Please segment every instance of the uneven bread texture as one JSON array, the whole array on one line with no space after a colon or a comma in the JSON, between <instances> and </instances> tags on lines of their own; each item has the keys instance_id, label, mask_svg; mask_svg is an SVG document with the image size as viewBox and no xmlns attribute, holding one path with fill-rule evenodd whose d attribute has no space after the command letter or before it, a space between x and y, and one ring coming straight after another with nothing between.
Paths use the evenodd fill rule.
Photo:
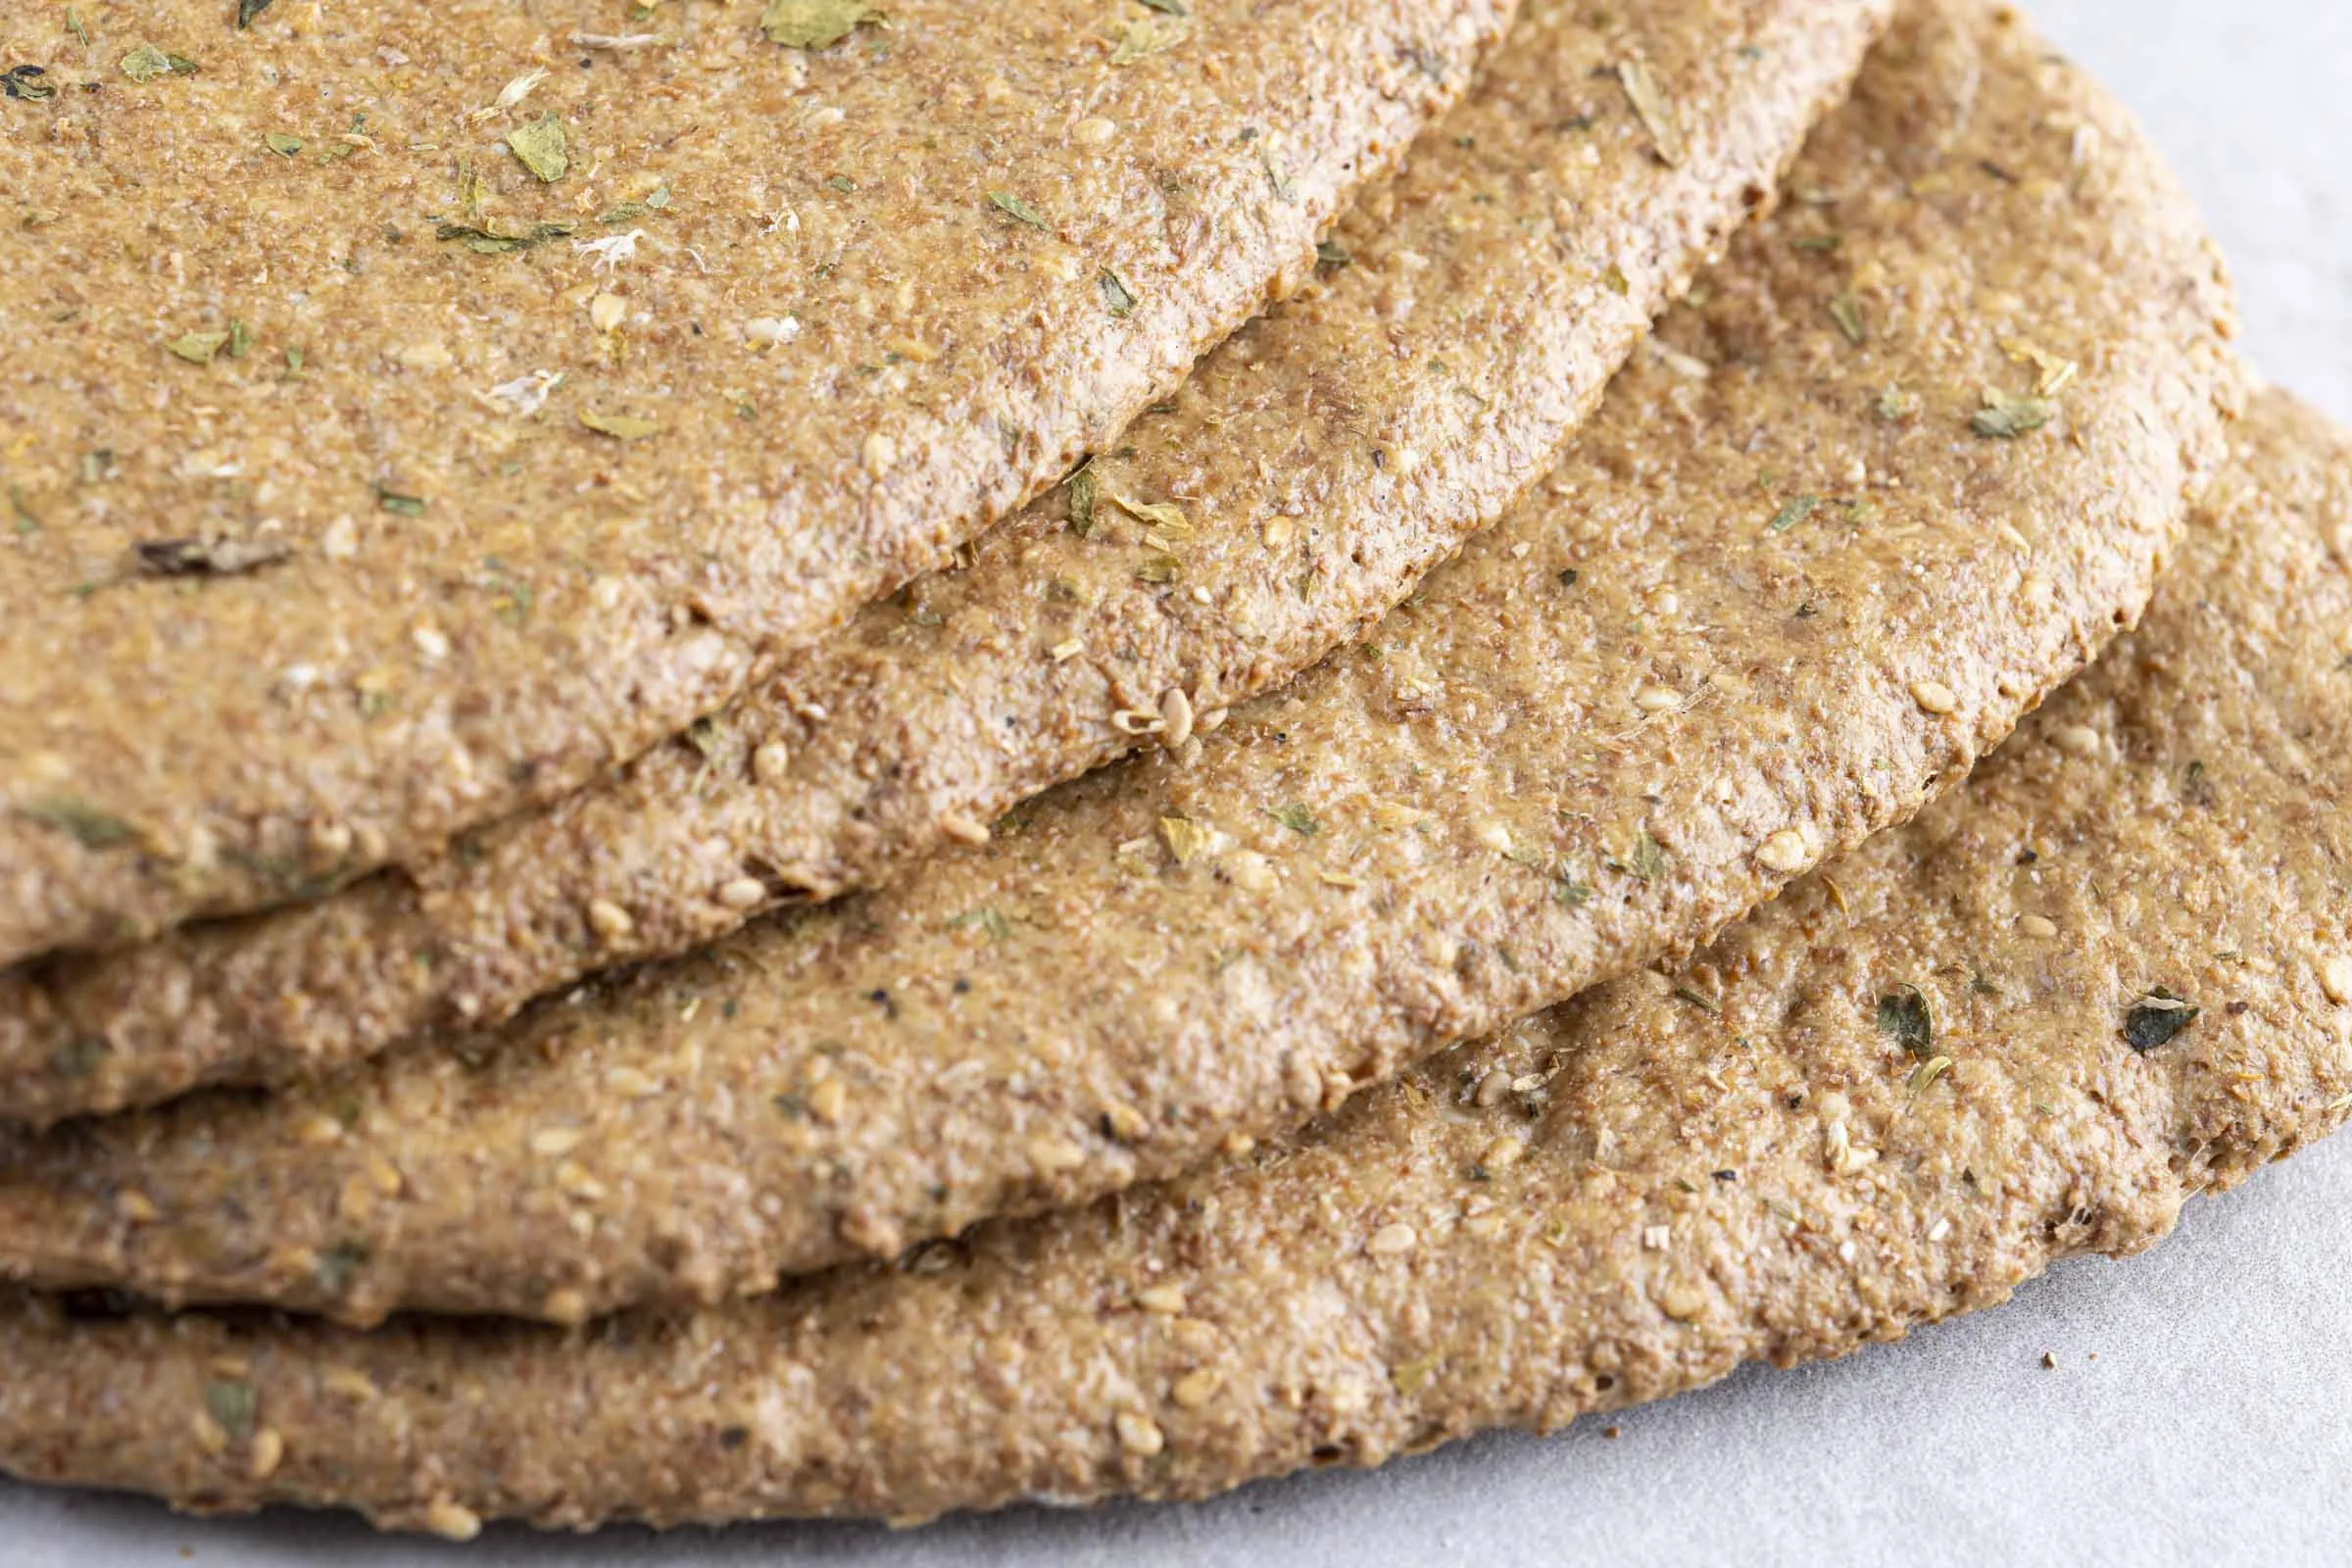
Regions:
<instances>
[{"instance_id":1,"label":"uneven bread texture","mask_svg":"<svg viewBox=\"0 0 2352 1568\"><path fill-rule=\"evenodd\" d=\"M0 957L131 939L176 919L310 897L371 866L435 852L455 830L562 795L665 738L1037 493L1180 380L1194 358L1308 271L1316 233L1457 91L1509 14L1508 0L1204 0L1181 20L1121 0L895 3L824 49L777 43L757 24L808 6L672 7L635 32L577 33L509 0L277 0L241 29L220 0L98 1L76 11L13 7L0 46L13 77L0 141L13 236L0 309L22 324L0 379L0 434L15 523L0 546Z\"/></svg>"},{"instance_id":2,"label":"uneven bread texture","mask_svg":"<svg viewBox=\"0 0 2352 1568\"><path fill-rule=\"evenodd\" d=\"M33 1123L159 1100L202 1082L270 1082L323 1069L428 1027L485 1027L591 970L699 947L786 897L822 897L873 881L1048 786L1190 727L1292 675L1395 603L1544 470L1655 314L1794 155L1805 131L1846 88L1887 5L1808 0L1669 0L1603 26L1549 5L1528 12L1467 100L1430 128L1396 185L1376 193L1341 229L1320 282L1212 352L1182 389L1095 459L1093 527L1081 533L1060 494L977 543L970 567L919 581L679 740L553 808L471 833L439 861L370 879L332 899L235 922L184 928L133 952L61 958L0 979L0 1115ZM1639 61L1674 104L1673 165L1628 96L1620 66ZM1178 508L1178 521L1129 514L1112 498Z\"/></svg>"},{"instance_id":3,"label":"uneven bread texture","mask_svg":"<svg viewBox=\"0 0 2352 1568\"><path fill-rule=\"evenodd\" d=\"M2183 495L2224 454L2216 396L2236 396L2218 265L2175 187L2112 103L1995 7L1913 14L1791 172L1808 200L1740 237L1697 307L1668 317L1661 351L1631 364L1537 500L1483 536L1352 649L1191 747L1099 772L1023 808L987 844L936 858L919 876L542 1005L489 1036L440 1039L266 1100L220 1095L0 1144L0 1269L41 1285L124 1284L170 1298L281 1301L365 1321L399 1306L573 1318L646 1298L712 1300L862 1251L885 1255L990 1215L1062 1206L1195 1165L1223 1141L1294 1126L1371 1081L1712 933L1816 861L1907 815L2137 613L2180 530ZM1985 385L2026 389L2075 364L2047 426L2005 439L1972 433ZM1861 344L1838 325L1840 300L1863 315Z\"/></svg>"},{"instance_id":4,"label":"uneven bread texture","mask_svg":"<svg viewBox=\"0 0 2352 1568\"><path fill-rule=\"evenodd\" d=\"M1191 1497L1313 1464L1369 1464L1493 1425L1541 1429L1712 1381L1744 1360L1829 1357L2003 1298L2059 1256L2139 1250L2170 1231L2183 1204L2337 1127L2352 1108L2352 693L2340 668L2352 599L2340 538L2352 524L2352 441L2274 397L2248 429L2247 466L2194 529L2148 620L1926 814L1808 880L1677 969L1639 972L1494 1037L1445 1054L1310 1129L1197 1174L1039 1221L987 1224L964 1238L698 1314L625 1316L581 1331L412 1319L369 1334L270 1318L94 1314L20 1296L0 1323L0 1464L28 1479L136 1488L205 1510L282 1501L360 1508L384 1525L466 1535L490 1515L559 1526L799 1514L925 1515L1031 1498ZM2196 1008L2164 1043L2144 1032L2158 987Z\"/></svg>"}]
</instances>

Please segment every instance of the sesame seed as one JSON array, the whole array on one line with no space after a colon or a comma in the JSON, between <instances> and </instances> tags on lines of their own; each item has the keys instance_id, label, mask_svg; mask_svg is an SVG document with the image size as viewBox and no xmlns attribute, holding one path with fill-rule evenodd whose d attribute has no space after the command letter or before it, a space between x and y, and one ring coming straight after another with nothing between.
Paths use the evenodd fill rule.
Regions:
<instances>
[{"instance_id":1,"label":"sesame seed","mask_svg":"<svg viewBox=\"0 0 2352 1568\"><path fill-rule=\"evenodd\" d=\"M421 1522L428 1532L449 1541L464 1542L473 1540L480 1532L482 1519L473 1511L446 1497L437 1497L426 1506Z\"/></svg>"},{"instance_id":2,"label":"sesame seed","mask_svg":"<svg viewBox=\"0 0 2352 1568\"><path fill-rule=\"evenodd\" d=\"M1131 1105L1121 1102L1113 1102L1103 1110L1102 1119L1111 1136L1126 1142L1135 1142L1150 1132L1150 1122L1143 1112Z\"/></svg>"},{"instance_id":3,"label":"sesame seed","mask_svg":"<svg viewBox=\"0 0 2352 1568\"><path fill-rule=\"evenodd\" d=\"M1122 1448L1138 1457L1152 1457L1161 1452L1164 1446L1164 1437L1158 1426L1148 1416L1138 1412L1122 1411L1114 1419L1114 1426Z\"/></svg>"},{"instance_id":4,"label":"sesame seed","mask_svg":"<svg viewBox=\"0 0 2352 1568\"><path fill-rule=\"evenodd\" d=\"M1958 699L1948 687L1935 680L1925 678L1912 681L1908 691L1920 709L1932 714L1941 715L1951 713L1958 706Z\"/></svg>"},{"instance_id":5,"label":"sesame seed","mask_svg":"<svg viewBox=\"0 0 2352 1568\"><path fill-rule=\"evenodd\" d=\"M1089 116L1077 122L1071 128L1071 139L1082 147L1098 149L1108 144L1118 132L1114 122L1102 116Z\"/></svg>"},{"instance_id":6,"label":"sesame seed","mask_svg":"<svg viewBox=\"0 0 2352 1568\"><path fill-rule=\"evenodd\" d=\"M763 743L755 750L752 760L755 777L760 784L773 785L782 781L789 768L790 751L782 741L771 740Z\"/></svg>"},{"instance_id":7,"label":"sesame seed","mask_svg":"<svg viewBox=\"0 0 2352 1568\"><path fill-rule=\"evenodd\" d=\"M591 299L588 309L592 324L599 333L612 333L622 323L626 315L626 302L610 292L600 292Z\"/></svg>"},{"instance_id":8,"label":"sesame seed","mask_svg":"<svg viewBox=\"0 0 2352 1568\"><path fill-rule=\"evenodd\" d=\"M151 1223L159 1217L159 1211L153 1201L138 1190L126 1188L117 1193L114 1205L123 1219L132 1224Z\"/></svg>"},{"instance_id":9,"label":"sesame seed","mask_svg":"<svg viewBox=\"0 0 2352 1568\"><path fill-rule=\"evenodd\" d=\"M662 1086L659 1080L641 1070L624 1065L617 1065L607 1070L604 1076L606 1085L615 1093L627 1099L647 1098L660 1092Z\"/></svg>"},{"instance_id":10,"label":"sesame seed","mask_svg":"<svg viewBox=\"0 0 2352 1568\"><path fill-rule=\"evenodd\" d=\"M543 1298L541 1311L549 1321L565 1326L576 1326L587 1321L589 1314L588 1304L583 1293L576 1289L565 1287L552 1291Z\"/></svg>"},{"instance_id":11,"label":"sesame seed","mask_svg":"<svg viewBox=\"0 0 2352 1568\"><path fill-rule=\"evenodd\" d=\"M2338 955L2328 958L2321 967L2320 978L2323 991L2330 1003L2340 1005L2352 1000L2352 956Z\"/></svg>"},{"instance_id":12,"label":"sesame seed","mask_svg":"<svg viewBox=\"0 0 2352 1568\"><path fill-rule=\"evenodd\" d=\"M1083 640L1073 637L1051 647L1049 651L1051 657L1055 663L1063 663L1079 656L1085 650Z\"/></svg>"},{"instance_id":13,"label":"sesame seed","mask_svg":"<svg viewBox=\"0 0 2352 1568\"><path fill-rule=\"evenodd\" d=\"M1236 886L1248 893L1262 894L1273 892L1279 883L1278 875L1262 855L1252 851L1241 851L1230 857L1228 870Z\"/></svg>"},{"instance_id":14,"label":"sesame seed","mask_svg":"<svg viewBox=\"0 0 2352 1568\"><path fill-rule=\"evenodd\" d=\"M285 1449L284 1440L278 1432L270 1428L262 1428L253 1435L249 1459L249 1475L256 1481L266 1481L273 1475L282 1461Z\"/></svg>"},{"instance_id":15,"label":"sesame seed","mask_svg":"<svg viewBox=\"0 0 2352 1568\"><path fill-rule=\"evenodd\" d=\"M1230 1157L1238 1158L1247 1156L1255 1150L1257 1141L1253 1136L1238 1131L1229 1133L1221 1142L1220 1147L1223 1153Z\"/></svg>"},{"instance_id":16,"label":"sesame seed","mask_svg":"<svg viewBox=\"0 0 2352 1568\"><path fill-rule=\"evenodd\" d=\"M1479 823L1475 830L1475 836L1482 845L1497 854L1508 855L1512 848L1512 837L1506 825L1494 819Z\"/></svg>"},{"instance_id":17,"label":"sesame seed","mask_svg":"<svg viewBox=\"0 0 2352 1568\"><path fill-rule=\"evenodd\" d=\"M1182 1409L1197 1410L1205 1405L1219 1390L1223 1381L1222 1374L1212 1368L1199 1368L1178 1378L1171 1387L1170 1394L1172 1400Z\"/></svg>"},{"instance_id":18,"label":"sesame seed","mask_svg":"<svg viewBox=\"0 0 2352 1568\"><path fill-rule=\"evenodd\" d=\"M412 628L412 640L420 655L429 661L436 661L446 658L451 650L451 644L445 633L429 623L419 623Z\"/></svg>"},{"instance_id":19,"label":"sesame seed","mask_svg":"<svg viewBox=\"0 0 2352 1568\"><path fill-rule=\"evenodd\" d=\"M325 1393L357 1402L362 1402L374 1398L378 1391L372 1380L365 1373L353 1368L332 1368L322 1375L319 1386Z\"/></svg>"},{"instance_id":20,"label":"sesame seed","mask_svg":"<svg viewBox=\"0 0 2352 1568\"><path fill-rule=\"evenodd\" d=\"M729 909L749 910L762 903L766 896L764 885L755 877L741 877L726 882L717 891L717 902Z\"/></svg>"},{"instance_id":21,"label":"sesame seed","mask_svg":"<svg viewBox=\"0 0 2352 1568\"><path fill-rule=\"evenodd\" d=\"M807 1096L807 1105L811 1115L821 1122L830 1125L840 1122L846 1108L847 1095L846 1083L837 1078L827 1078L809 1089Z\"/></svg>"},{"instance_id":22,"label":"sesame seed","mask_svg":"<svg viewBox=\"0 0 2352 1568\"><path fill-rule=\"evenodd\" d=\"M2054 937L2058 934L2057 924L2046 917L2036 913L2027 913L2019 916L2016 923L2021 934L2034 939L2044 940Z\"/></svg>"},{"instance_id":23,"label":"sesame seed","mask_svg":"<svg viewBox=\"0 0 2352 1568\"><path fill-rule=\"evenodd\" d=\"M1368 1253L1377 1256L1398 1255L1412 1250L1420 1244L1417 1232L1412 1226L1399 1222L1394 1222L1379 1228L1367 1241L1365 1249Z\"/></svg>"},{"instance_id":24,"label":"sesame seed","mask_svg":"<svg viewBox=\"0 0 2352 1568\"><path fill-rule=\"evenodd\" d=\"M1031 1163L1040 1173L1052 1175L1076 1169L1087 1161L1083 1148L1068 1139L1041 1134L1028 1140L1025 1151Z\"/></svg>"},{"instance_id":25,"label":"sesame seed","mask_svg":"<svg viewBox=\"0 0 2352 1568\"><path fill-rule=\"evenodd\" d=\"M1521 1140L1509 1137L1499 1137L1491 1142L1482 1152L1479 1163L1490 1171L1507 1170L1518 1163L1524 1154L1526 1146Z\"/></svg>"},{"instance_id":26,"label":"sesame seed","mask_svg":"<svg viewBox=\"0 0 2352 1568\"><path fill-rule=\"evenodd\" d=\"M1189 698L1181 688L1171 687L1162 693L1159 701L1160 738L1163 746L1171 750L1181 747L1194 734L1195 720L1193 706Z\"/></svg>"},{"instance_id":27,"label":"sesame seed","mask_svg":"<svg viewBox=\"0 0 2352 1568\"><path fill-rule=\"evenodd\" d=\"M567 1153L580 1144L584 1136L580 1130L567 1127L545 1127L533 1132L529 1140L529 1148L534 1154L552 1157Z\"/></svg>"},{"instance_id":28,"label":"sesame seed","mask_svg":"<svg viewBox=\"0 0 2352 1568\"><path fill-rule=\"evenodd\" d=\"M1663 1223L1644 1227L1642 1233L1642 1248L1651 1250L1664 1250L1671 1243L1671 1228Z\"/></svg>"},{"instance_id":29,"label":"sesame seed","mask_svg":"<svg viewBox=\"0 0 2352 1568\"><path fill-rule=\"evenodd\" d=\"M1931 1244L1942 1242L1950 1233L1953 1225L1947 1216L1939 1216L1927 1233L1926 1240Z\"/></svg>"},{"instance_id":30,"label":"sesame seed","mask_svg":"<svg viewBox=\"0 0 2352 1568\"><path fill-rule=\"evenodd\" d=\"M1504 1069L1498 1067L1491 1070L1482 1077L1475 1095L1475 1102L1481 1108L1490 1108L1502 1102L1510 1094L1513 1080L1510 1074Z\"/></svg>"},{"instance_id":31,"label":"sesame seed","mask_svg":"<svg viewBox=\"0 0 2352 1568\"><path fill-rule=\"evenodd\" d=\"M989 842L992 835L990 827L969 814L959 811L948 811L939 818L939 826L944 833L957 842L975 846Z\"/></svg>"},{"instance_id":32,"label":"sesame seed","mask_svg":"<svg viewBox=\"0 0 2352 1568\"><path fill-rule=\"evenodd\" d=\"M1678 1321L1688 1322L1696 1318L1704 1311L1707 1299L1703 1292L1693 1284L1678 1281L1667 1286L1659 1298L1659 1306L1667 1316Z\"/></svg>"},{"instance_id":33,"label":"sesame seed","mask_svg":"<svg viewBox=\"0 0 2352 1568\"><path fill-rule=\"evenodd\" d=\"M1806 858L1806 845L1803 835L1796 830L1785 828L1774 833L1763 841L1756 853L1757 861L1770 871L1782 874L1792 874L1804 865Z\"/></svg>"},{"instance_id":34,"label":"sesame seed","mask_svg":"<svg viewBox=\"0 0 2352 1568\"><path fill-rule=\"evenodd\" d=\"M2100 733L2089 725L2070 724L2060 726L2051 733L2050 742L2061 752L2078 757L2092 757L2099 751Z\"/></svg>"},{"instance_id":35,"label":"sesame seed","mask_svg":"<svg viewBox=\"0 0 2352 1568\"><path fill-rule=\"evenodd\" d=\"M897 444L888 434L875 430L866 436L861 446L861 461L868 473L877 478L884 476L896 463L898 456Z\"/></svg>"},{"instance_id":36,"label":"sesame seed","mask_svg":"<svg viewBox=\"0 0 2352 1568\"><path fill-rule=\"evenodd\" d=\"M1652 714L1668 710L1680 706L1683 700L1681 694L1670 689L1661 687L1648 687L1639 691L1634 700L1635 707L1643 713Z\"/></svg>"},{"instance_id":37,"label":"sesame seed","mask_svg":"<svg viewBox=\"0 0 2352 1568\"><path fill-rule=\"evenodd\" d=\"M1136 1305L1148 1313L1170 1316L1181 1315L1186 1310L1187 1299L1182 1288L1169 1285L1159 1285L1146 1288L1137 1292L1135 1298Z\"/></svg>"},{"instance_id":38,"label":"sesame seed","mask_svg":"<svg viewBox=\"0 0 2352 1568\"><path fill-rule=\"evenodd\" d=\"M609 941L615 941L628 935L633 929L633 920L626 910L611 901L599 898L591 900L587 906L587 919L592 931Z\"/></svg>"}]
</instances>

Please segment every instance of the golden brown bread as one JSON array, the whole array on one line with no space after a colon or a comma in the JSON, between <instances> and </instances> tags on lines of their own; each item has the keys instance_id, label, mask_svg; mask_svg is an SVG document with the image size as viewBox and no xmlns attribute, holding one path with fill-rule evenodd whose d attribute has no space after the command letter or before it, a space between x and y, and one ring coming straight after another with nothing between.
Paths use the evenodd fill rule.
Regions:
<instances>
[{"instance_id":1,"label":"golden brown bread","mask_svg":"<svg viewBox=\"0 0 2352 1568\"><path fill-rule=\"evenodd\" d=\"M1168 735L1159 709L1175 701L1194 726L1300 669L1396 600L1543 470L1654 315L1793 156L1805 130L1848 86L1887 0L1663 0L1603 24L1549 5L1529 14L1465 101L1428 130L1398 181L1374 193L1341 228L1320 281L1212 352L1179 392L1093 461L1093 525L1081 534L1059 493L975 544L971 565L913 583L685 736L549 808L477 830L440 858L256 918L181 928L133 951L59 958L0 976L0 1118L38 1122L152 1102L206 1082L270 1082L326 1069L427 1027L482 1028L585 972L701 946L777 903L876 881L956 834L973 835L1025 796ZM1673 91L1679 161L1665 165L1614 68L1633 59ZM1124 513L1112 497L1179 508L1180 530Z\"/></svg>"},{"instance_id":2,"label":"golden brown bread","mask_svg":"<svg viewBox=\"0 0 2352 1568\"><path fill-rule=\"evenodd\" d=\"M2002 1298L2058 1256L2144 1248L2171 1229L2183 1203L2337 1128L2352 1109L2352 695L2340 666L2352 604L2352 437L2274 394L2243 429L2247 451L2191 534L2144 625L2034 715L1962 787L1739 925L1686 965L1625 978L1500 1035L1449 1052L1313 1127L1194 1175L1039 1221L1003 1224L761 1298L678 1316L636 1314L578 1330L408 1319L368 1334L256 1315L171 1317L19 1297L0 1317L0 1463L24 1478L148 1490L202 1510L288 1502L360 1508L384 1525L466 1536L493 1515L556 1526L804 1514L927 1515L1028 1498L1192 1497L1312 1464L1369 1464L1490 1425L1542 1428L1709 1382L1743 1360L1828 1357Z\"/></svg>"},{"instance_id":3,"label":"golden brown bread","mask_svg":"<svg viewBox=\"0 0 2352 1568\"><path fill-rule=\"evenodd\" d=\"M827 46L750 8L674 8L623 38L506 1L279 0L241 29L221 0L156 0L7 22L8 64L48 72L0 113L0 183L10 200L0 309L21 327L0 376L0 436L16 525L0 535L0 957L129 939L180 918L311 896L368 867L432 852L455 830L564 793L668 736L1035 494L1181 379L1192 359L1310 270L1316 234L1455 92L1509 14L1509 0L1200 0L1182 18L1100 0L898 0Z\"/></svg>"},{"instance_id":4,"label":"golden brown bread","mask_svg":"<svg viewBox=\"0 0 2352 1568\"><path fill-rule=\"evenodd\" d=\"M2192 487L2222 457L2220 409L2237 389L2219 268L2182 197L2113 102L1998 8L1958 3L1914 14L1813 140L1791 182L1814 198L1741 236L1698 306L1668 317L1662 352L1632 364L1544 490L1345 655L1191 748L1101 772L1023 809L992 843L943 857L903 886L744 931L699 956L586 989L476 1040L438 1040L268 1101L222 1096L0 1145L0 1268L44 1285L122 1283L165 1295L282 1301L363 1320L401 1306L577 1317L644 1298L719 1299L861 1251L884 1254L989 1215L1060 1206L1192 1166L1226 1138L1269 1135L1429 1054L1707 936L1817 861L1906 816L2139 612Z\"/></svg>"}]
</instances>

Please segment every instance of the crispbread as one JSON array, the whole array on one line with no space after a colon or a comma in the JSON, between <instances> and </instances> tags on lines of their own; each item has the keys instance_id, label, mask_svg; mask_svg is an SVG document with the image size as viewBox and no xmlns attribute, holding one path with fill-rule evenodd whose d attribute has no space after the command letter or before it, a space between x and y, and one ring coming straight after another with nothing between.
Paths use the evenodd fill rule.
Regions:
<instances>
[{"instance_id":1,"label":"crispbread","mask_svg":"<svg viewBox=\"0 0 2352 1568\"><path fill-rule=\"evenodd\" d=\"M1186 727L1290 676L1394 602L1542 471L1656 312L1792 156L1805 130L1848 85L1886 0L1673 0L1602 24L1551 8L1528 16L1467 101L1431 128L1405 173L1343 225L1320 284L1214 352L1173 401L1094 461L1092 525L1082 536L1059 496L977 544L974 564L867 609L845 634L794 658L772 682L613 778L551 808L471 834L442 860L256 919L181 929L141 950L50 962L0 979L0 1117L36 1122L157 1100L203 1082L267 1082L323 1069L428 1026L482 1027L591 969L680 952L720 935L783 897L825 896L880 878L956 831L970 835L1027 795L1168 734L1160 709L1178 702ZM1619 76L1632 61L1672 89L1677 162L1666 165ZM1125 513L1113 498L1177 509L1177 525Z\"/></svg>"},{"instance_id":2,"label":"crispbread","mask_svg":"<svg viewBox=\"0 0 2352 1568\"><path fill-rule=\"evenodd\" d=\"M0 1267L41 1284L120 1283L173 1296L283 1301L364 1320L400 1306L576 1317L643 1298L720 1298L861 1250L884 1254L989 1215L1059 1206L1191 1166L1219 1143L1290 1126L1433 1052L1708 935L1816 861L1907 815L2139 612L2192 487L2222 456L2220 410L2237 391L2218 266L2183 199L2119 109L2000 8L1972 2L1913 15L1812 141L1792 179L1812 200L1739 238L1699 307L1667 318L1663 352L1634 362L1542 492L1337 662L1244 711L1207 745L1102 771L1027 808L990 843L935 859L921 877L538 1008L499 1035L410 1051L265 1102L220 1096L0 1147Z\"/></svg>"},{"instance_id":3,"label":"crispbread","mask_svg":"<svg viewBox=\"0 0 2352 1568\"><path fill-rule=\"evenodd\" d=\"M564 793L662 739L1041 490L1180 379L1192 359L1310 269L1315 234L1462 84L1509 0L1203 0L1181 18L1116 0L821 6L842 28L791 26L793 7L677 8L631 33L574 33L508 1L278 0L241 26L220 0L87 8L78 34L48 9L0 24L11 78L0 147L13 236L0 309L22 323L0 378L0 438L16 524L0 557L0 957L126 939L177 918L310 896L372 865L432 852L456 829Z\"/></svg>"},{"instance_id":4,"label":"crispbread","mask_svg":"<svg viewBox=\"0 0 2352 1568\"><path fill-rule=\"evenodd\" d=\"M358 1507L384 1524L466 1535L493 1514L563 1526L811 1513L921 1516L1034 1497L1194 1496L1311 1464L1369 1464L1490 1425L1542 1428L1709 1382L1743 1360L1829 1357L2000 1299L2059 1256L2139 1250L2171 1230L2183 1204L2337 1127L2352 1108L2352 691L2339 665L2352 598L2342 534L2352 522L2352 439L2272 396L2249 424L2246 464L2195 528L2147 623L2035 715L1965 786L1750 918L1684 966L1623 979L1496 1037L1446 1054L1314 1128L1180 1181L816 1280L779 1296L670 1319L631 1316L583 1331L408 1320L376 1332L145 1314L101 1323L21 1297L0 1327L0 1462L24 1477L150 1490L203 1509L284 1501Z\"/></svg>"}]
</instances>

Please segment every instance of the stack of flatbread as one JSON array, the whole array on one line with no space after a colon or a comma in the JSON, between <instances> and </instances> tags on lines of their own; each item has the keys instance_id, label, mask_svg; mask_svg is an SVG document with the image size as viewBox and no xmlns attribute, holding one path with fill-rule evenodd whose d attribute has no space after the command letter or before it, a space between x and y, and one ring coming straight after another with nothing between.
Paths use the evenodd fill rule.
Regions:
<instances>
[{"instance_id":1,"label":"stack of flatbread","mask_svg":"<svg viewBox=\"0 0 2352 1568\"><path fill-rule=\"evenodd\" d=\"M324 1504L461 1539L495 1517L572 1527L1200 1495L1312 1464L1368 1463L1498 1424L1542 1428L1993 1303L2057 1257L2149 1246L2181 1209L2352 1114L2351 438L2238 369L2229 283L2194 213L2124 110L1992 0L754 0L583 7L577 32L504 0L163 0L0 22L0 181L14 206L0 417L0 1466L24 1478L149 1491L197 1510Z\"/></svg>"}]
</instances>

